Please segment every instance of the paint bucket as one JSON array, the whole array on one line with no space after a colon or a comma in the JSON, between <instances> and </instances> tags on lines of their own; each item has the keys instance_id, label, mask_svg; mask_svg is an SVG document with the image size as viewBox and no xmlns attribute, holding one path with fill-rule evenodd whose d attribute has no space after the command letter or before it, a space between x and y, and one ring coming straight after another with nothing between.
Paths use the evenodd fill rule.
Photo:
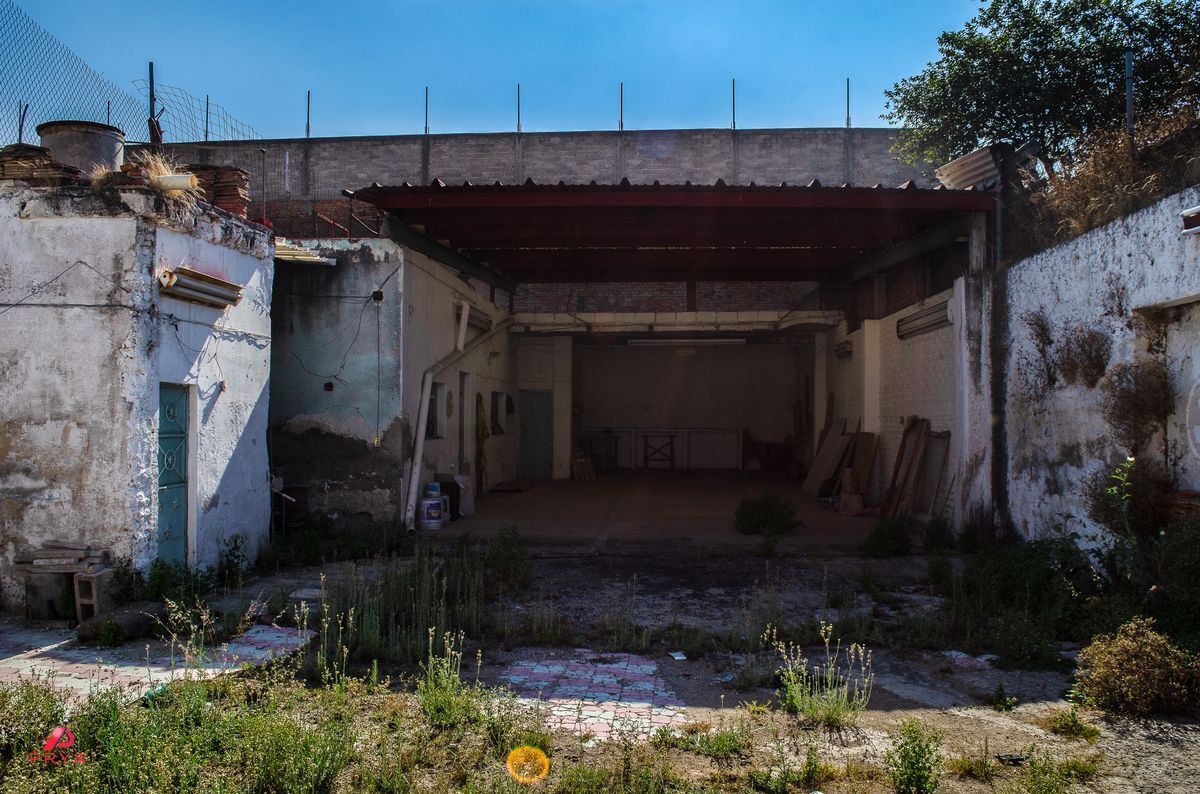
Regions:
<instances>
[{"instance_id":1,"label":"paint bucket","mask_svg":"<svg viewBox=\"0 0 1200 794\"><path fill-rule=\"evenodd\" d=\"M445 515L443 497L427 497L420 500L416 524L421 530L437 530L443 528L445 521Z\"/></svg>"},{"instance_id":2,"label":"paint bucket","mask_svg":"<svg viewBox=\"0 0 1200 794\"><path fill-rule=\"evenodd\" d=\"M425 496L428 498L440 498L442 494L440 483L435 481L427 485L425 489Z\"/></svg>"}]
</instances>

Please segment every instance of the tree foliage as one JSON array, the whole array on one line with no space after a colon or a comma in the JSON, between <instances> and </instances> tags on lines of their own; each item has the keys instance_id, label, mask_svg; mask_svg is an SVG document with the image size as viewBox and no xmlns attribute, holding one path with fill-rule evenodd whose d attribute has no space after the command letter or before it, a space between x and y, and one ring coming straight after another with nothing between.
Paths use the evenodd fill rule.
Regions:
<instances>
[{"instance_id":1,"label":"tree foliage","mask_svg":"<svg viewBox=\"0 0 1200 794\"><path fill-rule=\"evenodd\" d=\"M994 142L1037 143L1046 166L1070 158L1080 137L1122 124L1125 116L1125 51L1134 53L1135 112L1140 116L1168 114L1200 95L1200 0L989 0L961 30L945 32L938 39L940 58L919 74L902 80L888 90L886 119L903 127L898 153L911 162L942 163Z\"/></svg>"}]
</instances>

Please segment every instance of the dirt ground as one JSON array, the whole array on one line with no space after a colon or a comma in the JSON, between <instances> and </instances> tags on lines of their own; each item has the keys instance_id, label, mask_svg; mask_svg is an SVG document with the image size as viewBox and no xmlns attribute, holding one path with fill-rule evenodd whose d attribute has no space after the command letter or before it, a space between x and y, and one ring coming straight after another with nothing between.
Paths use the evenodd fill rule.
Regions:
<instances>
[{"instance_id":1,"label":"dirt ground","mask_svg":"<svg viewBox=\"0 0 1200 794\"><path fill-rule=\"evenodd\" d=\"M656 674L675 695L688 722L719 725L748 717L743 704L772 702L771 686L738 691L732 679L747 657L726 649L679 661L669 657L672 624L729 635L771 613L792 624L822 619L836 624L870 613L879 622L923 610L936 610L940 601L925 588L923 557L874 560L848 555L798 551L767 560L736 546L610 540L588 544L540 542L530 548L533 584L528 592L503 604L516 621L535 613L561 620L564 640L553 647L484 648L482 678L490 683L509 684L504 675L515 665L604 653L581 644L596 640L601 627L623 617L649 631L640 648L630 649L657 663ZM856 728L835 736L792 728L775 712L750 718L774 723L756 736L788 734L796 747L816 742L824 759L836 764L852 761L877 768L901 719L913 716L943 732L946 757L981 754L986 743L989 755L1025 753L1032 744L1059 757L1074 756L1100 760L1100 774L1080 790L1111 792L1200 792L1200 724L1183 721L1113 721L1091 711L1084 717L1102 730L1096 745L1057 736L1037 725L1038 718L1071 705L1063 699L1070 686L1070 672L996 670L987 660L949 651L898 649L876 646L872 648L875 680L869 708ZM884 781L834 781L822 790L888 790ZM946 791L989 791L993 786L945 775L942 782ZM1000 712L991 707L992 694L1000 684L1018 703L1012 711ZM813 647L809 658L820 656L820 647ZM1013 776L1006 771L997 786Z\"/></svg>"}]
</instances>

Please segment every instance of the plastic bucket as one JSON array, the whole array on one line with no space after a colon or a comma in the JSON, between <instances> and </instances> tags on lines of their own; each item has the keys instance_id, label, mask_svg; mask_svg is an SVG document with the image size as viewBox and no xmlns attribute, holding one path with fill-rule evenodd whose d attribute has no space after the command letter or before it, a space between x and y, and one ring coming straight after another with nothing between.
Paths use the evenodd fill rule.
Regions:
<instances>
[{"instance_id":1,"label":"plastic bucket","mask_svg":"<svg viewBox=\"0 0 1200 794\"><path fill-rule=\"evenodd\" d=\"M418 508L416 525L423 530L434 530L441 529L444 524L445 517L443 498L439 497L428 497L421 499Z\"/></svg>"}]
</instances>

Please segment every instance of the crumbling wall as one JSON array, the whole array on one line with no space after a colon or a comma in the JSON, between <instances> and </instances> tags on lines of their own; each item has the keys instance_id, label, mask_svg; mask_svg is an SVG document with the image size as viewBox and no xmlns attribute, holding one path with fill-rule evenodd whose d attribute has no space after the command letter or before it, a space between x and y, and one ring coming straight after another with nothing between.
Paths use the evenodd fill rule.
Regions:
<instances>
[{"instance_id":1,"label":"crumbling wall","mask_svg":"<svg viewBox=\"0 0 1200 794\"><path fill-rule=\"evenodd\" d=\"M1056 359L1071 344L1070 335L1075 329L1095 329L1112 341L1106 369L1110 375L1115 366L1156 357L1166 362L1175 380L1176 408L1165 433L1147 454L1168 466L1181 488L1200 488L1200 456L1196 442L1200 414L1194 404L1200 381L1193 353L1200 338L1195 306L1200 300L1200 237L1183 235L1179 211L1200 204L1200 189L1194 188L1166 198L1152 206L1020 262L999 275L1007 301L999 317L1008 354L995 365L1004 367L1008 493L1008 506L1015 529L1028 538L1044 536L1067 514L1083 522L1072 526L1093 533L1082 485L1093 472L1112 469L1129 452L1117 444L1104 417L1104 384L1066 383ZM1038 345L1039 328L1045 329L1049 344Z\"/></svg>"},{"instance_id":2,"label":"crumbling wall","mask_svg":"<svg viewBox=\"0 0 1200 794\"><path fill-rule=\"evenodd\" d=\"M251 549L268 530L269 512L265 447L266 357L263 351L269 342L270 274L269 239L265 232L205 209L170 218L157 195L143 191L94 191L89 188L33 189L11 186L0 189L0 304L8 304L0 312L0 586L5 610L17 609L23 601L21 581L11 573L15 557L51 539L78 541L131 557L144 568L156 554L158 384L164 382L187 384L204 393L194 433L192 472L195 476L189 542L193 564L213 564L222 541L235 533L245 534ZM157 268L183 265L203 270L213 266L246 287L242 304L227 315L160 295L154 279ZM213 391L223 378L226 392Z\"/></svg>"},{"instance_id":3,"label":"crumbling wall","mask_svg":"<svg viewBox=\"0 0 1200 794\"><path fill-rule=\"evenodd\" d=\"M841 321L835 329L824 334L827 347L826 363L827 369L826 390L832 397L832 406L827 405L826 410L831 411L834 420L844 419L846 430L851 433L858 429L863 418L864 353L862 329L847 333L845 321Z\"/></svg>"},{"instance_id":4,"label":"crumbling wall","mask_svg":"<svg viewBox=\"0 0 1200 794\"><path fill-rule=\"evenodd\" d=\"M304 487L308 509L337 515L368 514L372 522L394 522L402 500L403 463L412 455L411 423L403 416L402 328L404 305L402 248L388 240L348 241L304 241L308 247L336 262L335 266L288 263L277 268L273 317L272 384L270 405L273 463L283 478L285 488Z\"/></svg>"}]
</instances>

